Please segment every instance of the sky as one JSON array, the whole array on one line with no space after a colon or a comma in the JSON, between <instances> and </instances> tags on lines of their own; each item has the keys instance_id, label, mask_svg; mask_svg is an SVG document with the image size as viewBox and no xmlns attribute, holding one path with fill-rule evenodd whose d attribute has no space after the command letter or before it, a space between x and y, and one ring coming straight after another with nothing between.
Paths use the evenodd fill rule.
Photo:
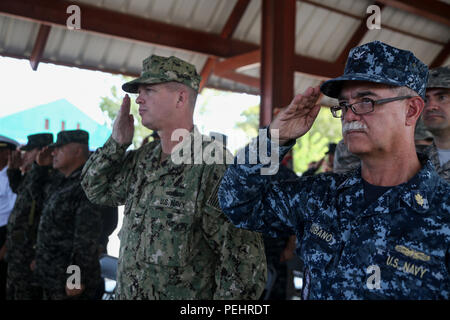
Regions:
<instances>
[{"instance_id":1,"label":"sky","mask_svg":"<svg viewBox=\"0 0 450 320\"><path fill-rule=\"evenodd\" d=\"M85 70L73 67L66 67L43 63L39 64L37 71L33 71L28 60L0 57L0 91L2 95L2 102L0 106L0 117L4 116L64 98L101 124L105 123L106 117L99 108L101 97L111 96L110 90L113 85L120 88L123 82L120 76L98 71ZM259 104L259 96L243 94L218 92L217 96L209 97L207 105L204 97L201 93L197 100L196 111L194 115L194 122L203 134L208 134L212 131L226 134L229 138L229 147L232 152L246 144L248 140L242 132L237 131L233 128L236 121L242 120L241 112L247 108ZM198 110L200 105L205 105L205 111L201 116Z\"/></svg>"}]
</instances>

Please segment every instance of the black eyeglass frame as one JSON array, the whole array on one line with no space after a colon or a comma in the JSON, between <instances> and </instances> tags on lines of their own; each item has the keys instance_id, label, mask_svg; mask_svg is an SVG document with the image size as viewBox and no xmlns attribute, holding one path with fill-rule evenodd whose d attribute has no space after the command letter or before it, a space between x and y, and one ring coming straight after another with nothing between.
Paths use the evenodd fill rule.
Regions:
<instances>
[{"instance_id":1,"label":"black eyeglass frame","mask_svg":"<svg viewBox=\"0 0 450 320\"><path fill-rule=\"evenodd\" d=\"M334 106L330 107L330 110L334 118L342 118L349 108L351 109L353 113L357 115L361 115L370 113L374 111L374 106L376 105L383 104L395 101L411 98L415 96L411 96L407 95L409 96L400 96L375 100L368 98L363 98L365 99L369 101L370 101L372 106L370 111L364 112L356 112L355 108L354 107L355 104L360 104L367 101L354 102L356 103L350 104L346 104L342 106ZM340 117L336 115L336 111L343 110L343 108L347 108L345 112L343 111L341 116Z\"/></svg>"}]
</instances>

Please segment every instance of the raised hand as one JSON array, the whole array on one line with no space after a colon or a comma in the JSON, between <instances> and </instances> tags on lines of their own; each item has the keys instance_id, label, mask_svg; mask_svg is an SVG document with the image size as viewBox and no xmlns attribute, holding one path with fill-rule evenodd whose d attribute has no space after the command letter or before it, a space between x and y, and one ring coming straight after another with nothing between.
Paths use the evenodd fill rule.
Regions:
<instances>
[{"instance_id":1,"label":"raised hand","mask_svg":"<svg viewBox=\"0 0 450 320\"><path fill-rule=\"evenodd\" d=\"M320 95L320 91L319 86L314 88L308 88L303 94L299 94L294 97L290 105L280 111L270 125L269 129L279 129L279 140L280 144L283 144L289 140L299 138L309 131L320 110L320 105L316 104Z\"/></svg>"},{"instance_id":2,"label":"raised hand","mask_svg":"<svg viewBox=\"0 0 450 320\"><path fill-rule=\"evenodd\" d=\"M115 141L120 144L127 144L131 143L134 135L134 117L130 113L130 99L127 93L124 98L120 109L116 118L114 122L112 136Z\"/></svg>"},{"instance_id":3,"label":"raised hand","mask_svg":"<svg viewBox=\"0 0 450 320\"><path fill-rule=\"evenodd\" d=\"M53 157L52 153L53 149L46 146L39 151L36 158L36 161L39 166L51 166L53 163Z\"/></svg>"},{"instance_id":4,"label":"raised hand","mask_svg":"<svg viewBox=\"0 0 450 320\"><path fill-rule=\"evenodd\" d=\"M8 168L11 169L19 169L22 164L23 160L22 162L21 152L17 150L13 151L12 150L8 157Z\"/></svg>"}]
</instances>

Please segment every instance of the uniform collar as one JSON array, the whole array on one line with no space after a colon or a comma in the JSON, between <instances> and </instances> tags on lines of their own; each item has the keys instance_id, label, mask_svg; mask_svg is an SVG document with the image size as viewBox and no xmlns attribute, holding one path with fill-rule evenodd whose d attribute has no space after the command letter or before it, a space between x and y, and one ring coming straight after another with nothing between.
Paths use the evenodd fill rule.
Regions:
<instances>
[{"instance_id":1,"label":"uniform collar","mask_svg":"<svg viewBox=\"0 0 450 320\"><path fill-rule=\"evenodd\" d=\"M68 179L74 179L78 178L81 174L82 170L84 166L84 164L82 165L76 169L67 177L65 178Z\"/></svg>"},{"instance_id":2,"label":"uniform collar","mask_svg":"<svg viewBox=\"0 0 450 320\"><path fill-rule=\"evenodd\" d=\"M151 149L145 156L145 162L151 162L151 170L145 170L145 173L149 182L155 180L159 180L161 176L168 174L176 175L181 173L182 171L186 169L186 166L192 166L194 163L194 157L195 153L194 146L197 146L194 143L194 137L201 139L202 136L195 125L187 137L179 144L173 149L172 154L175 152L182 152L177 150L181 150L185 149L190 151L191 164L187 164L183 163L179 164L172 162L172 155L169 155L166 160L160 163L162 152L162 148L160 143L147 147ZM188 144L190 143L190 149ZM201 147L201 140L200 145Z\"/></svg>"},{"instance_id":3,"label":"uniform collar","mask_svg":"<svg viewBox=\"0 0 450 320\"><path fill-rule=\"evenodd\" d=\"M419 213L426 213L429 209L434 193L435 188L440 178L435 170L431 161L423 155L418 155L422 165L421 170L411 179L407 182L393 187L377 200L368 207L375 208L374 212L388 212L400 205L399 199L415 211ZM337 188L339 193L344 193L351 196L359 196L363 202L363 183L361 175L361 167L350 176L345 179Z\"/></svg>"}]
</instances>

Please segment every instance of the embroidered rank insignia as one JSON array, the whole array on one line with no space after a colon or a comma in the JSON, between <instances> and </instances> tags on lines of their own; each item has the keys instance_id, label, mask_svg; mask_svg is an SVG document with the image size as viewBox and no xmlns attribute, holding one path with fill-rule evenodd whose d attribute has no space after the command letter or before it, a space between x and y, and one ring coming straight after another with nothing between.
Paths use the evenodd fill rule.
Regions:
<instances>
[{"instance_id":1,"label":"embroidered rank insignia","mask_svg":"<svg viewBox=\"0 0 450 320\"><path fill-rule=\"evenodd\" d=\"M415 195L415 199L418 204L418 205L423 206L424 202L424 200L422 196L418 193Z\"/></svg>"},{"instance_id":2,"label":"embroidered rank insignia","mask_svg":"<svg viewBox=\"0 0 450 320\"><path fill-rule=\"evenodd\" d=\"M400 253L401 253L406 256L417 260L428 261L430 260L430 256L427 255L423 253L412 249L406 248L406 247L401 245L397 245L396 247L395 245L395 250Z\"/></svg>"}]
</instances>

